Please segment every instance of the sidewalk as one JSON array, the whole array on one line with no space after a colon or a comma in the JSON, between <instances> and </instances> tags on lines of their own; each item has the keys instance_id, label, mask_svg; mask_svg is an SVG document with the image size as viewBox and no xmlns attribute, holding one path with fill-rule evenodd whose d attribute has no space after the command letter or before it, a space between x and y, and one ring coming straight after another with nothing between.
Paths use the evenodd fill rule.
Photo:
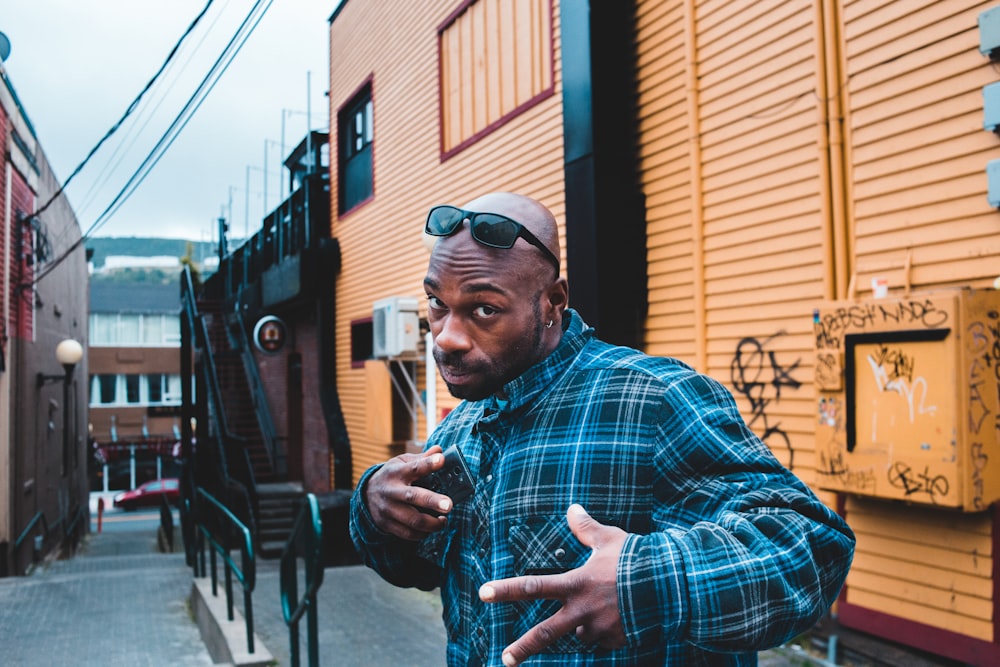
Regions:
<instances>
[{"instance_id":1,"label":"sidewalk","mask_svg":"<svg viewBox=\"0 0 1000 667\"><path fill-rule=\"evenodd\" d=\"M155 531L90 533L76 558L45 563L28 576L0 579L0 635L3 639L3 664L15 667L49 667L54 664L81 667L193 667L213 664L188 607L193 576L178 542L175 553L158 553ZM446 649L438 594L392 587L363 566L327 567L318 599L320 664L325 665L379 667L443 667ZM255 634L279 666L290 666L289 635L281 611L278 560L259 561L253 604ZM820 664L802 653L783 648L760 654L760 665L767 667ZM305 618L300 625L300 660L308 665ZM224 599L220 568L220 596ZM239 595L235 608L243 609Z\"/></svg>"},{"instance_id":2,"label":"sidewalk","mask_svg":"<svg viewBox=\"0 0 1000 667\"><path fill-rule=\"evenodd\" d=\"M155 531L90 534L75 558L44 563L27 576L0 578L0 635L3 639L3 664L19 667L47 667L54 665L117 667L161 667L168 664L179 667L209 666L213 663L189 614L186 600L191 584L191 571L185 566L183 553L163 554L156 551Z\"/></svg>"}]
</instances>

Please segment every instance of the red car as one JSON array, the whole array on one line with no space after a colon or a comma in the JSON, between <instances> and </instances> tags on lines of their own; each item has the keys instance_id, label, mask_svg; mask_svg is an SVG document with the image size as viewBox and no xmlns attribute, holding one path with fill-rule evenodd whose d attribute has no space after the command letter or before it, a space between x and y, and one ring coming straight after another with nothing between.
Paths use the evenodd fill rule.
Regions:
<instances>
[{"instance_id":1,"label":"red car","mask_svg":"<svg viewBox=\"0 0 1000 667\"><path fill-rule=\"evenodd\" d=\"M179 484L178 478L164 478L164 479L145 482L135 489L126 491L116 495L113 501L114 507L128 511L143 507L158 507L165 497L169 505L178 506L180 497Z\"/></svg>"}]
</instances>

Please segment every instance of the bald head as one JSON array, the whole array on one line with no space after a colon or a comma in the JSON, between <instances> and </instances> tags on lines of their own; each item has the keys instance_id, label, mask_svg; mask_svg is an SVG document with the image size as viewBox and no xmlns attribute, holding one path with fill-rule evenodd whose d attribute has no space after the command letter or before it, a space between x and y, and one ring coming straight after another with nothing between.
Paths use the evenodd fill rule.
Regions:
<instances>
[{"instance_id":1,"label":"bald head","mask_svg":"<svg viewBox=\"0 0 1000 667\"><path fill-rule=\"evenodd\" d=\"M520 223L540 241L545 245L555 258L560 258L560 246L557 226L554 216L546 207L536 200L527 196L509 192L494 192L477 197L462 207L467 211L495 213L506 216Z\"/></svg>"}]
</instances>

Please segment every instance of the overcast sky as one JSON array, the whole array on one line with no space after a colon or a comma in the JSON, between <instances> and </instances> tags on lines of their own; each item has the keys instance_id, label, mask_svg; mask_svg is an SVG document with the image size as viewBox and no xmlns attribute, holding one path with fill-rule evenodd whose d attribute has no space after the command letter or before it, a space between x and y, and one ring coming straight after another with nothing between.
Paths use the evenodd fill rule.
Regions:
<instances>
[{"instance_id":1,"label":"overcast sky","mask_svg":"<svg viewBox=\"0 0 1000 667\"><path fill-rule=\"evenodd\" d=\"M307 126L325 130L328 126L328 20L340 0L7 0L0 16L0 30L9 40L12 50L3 65L58 179L63 183L123 115L164 62L195 18L209 4L206 13L132 113L71 182L66 189L83 231L91 236L148 236L216 240L218 217L230 219L230 238L258 231L262 216L279 204L289 186L282 163L288 152L305 136ZM232 41L249 15L260 20L207 95L195 93ZM125 188L124 203L112 204ZM204 97L196 110L183 111Z\"/></svg>"}]
</instances>

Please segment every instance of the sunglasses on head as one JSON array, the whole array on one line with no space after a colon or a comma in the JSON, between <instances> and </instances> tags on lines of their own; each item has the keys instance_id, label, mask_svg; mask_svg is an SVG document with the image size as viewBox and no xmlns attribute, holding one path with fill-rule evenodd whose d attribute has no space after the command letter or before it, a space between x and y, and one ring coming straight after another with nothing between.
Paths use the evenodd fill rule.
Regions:
<instances>
[{"instance_id":1,"label":"sunglasses on head","mask_svg":"<svg viewBox=\"0 0 1000 667\"><path fill-rule=\"evenodd\" d=\"M558 276L559 270L559 260L541 241L520 223L500 214L467 211L448 205L440 205L430 209L425 226L425 233L432 236L446 237L455 233L461 226L464 221L468 220L472 237L481 244L490 247L506 249L512 248L519 237L542 251L548 261L555 267Z\"/></svg>"}]
</instances>

